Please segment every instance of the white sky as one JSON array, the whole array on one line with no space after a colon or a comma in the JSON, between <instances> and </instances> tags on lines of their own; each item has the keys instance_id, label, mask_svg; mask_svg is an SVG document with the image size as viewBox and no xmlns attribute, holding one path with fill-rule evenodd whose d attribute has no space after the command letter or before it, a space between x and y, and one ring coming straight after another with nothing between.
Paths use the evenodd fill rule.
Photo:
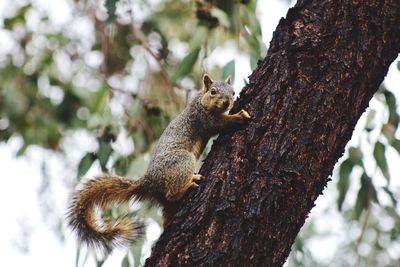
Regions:
<instances>
[{"instance_id":1,"label":"white sky","mask_svg":"<svg viewBox=\"0 0 400 267\"><path fill-rule=\"evenodd\" d=\"M7 143L0 143L0 166L3 177L0 189L0 206L3 214L3 218L0 223L0 249L4 266L61 266L75 266L76 243L74 238L70 235L65 242L60 242L53 229L57 226L57 216L61 219L66 209L69 192L63 179L70 174L54 155L46 152L36 146L28 150L27 156L16 158L12 155L21 147L21 140L15 138ZM281 17L285 16L287 7L284 1L261 1L257 12L263 27L263 39L268 44L272 33ZM37 0L32 1L42 7L43 11L50 14L50 19L60 25L68 22L73 15L68 4L68 0ZM50 174L61 174L52 181L52 190L58 194L49 197L53 200L54 207L49 207L49 214L43 214L43 203L38 197L43 181L41 169L42 160L52 160ZM319 248L324 244L331 249L327 249L323 257L332 257L335 251L332 247L339 242L344 235L340 235L341 225L336 223L339 218L337 214L330 214L336 218L325 224L325 227L331 227L339 233L336 240L326 239L311 244L311 248ZM237 55L240 62L236 64L236 77L247 77L251 71L245 55ZM392 66L386 81L387 86L391 88L399 87L400 75ZM119 266L125 251L116 251L114 256L107 260L104 266ZM330 204L330 199L320 197L312 214L317 214ZM0 18L8 12L9 3L14 0L0 0ZM226 61L229 61L233 51L219 51L218 58L226 57ZM6 37L0 39L0 45L4 50L8 44ZM160 229L156 227L147 231L156 233L152 237L156 238L159 234ZM21 233L21 225L28 227L30 233ZM241 79L236 79L235 89L242 87ZM394 169L392 164L390 170L394 173L399 173L400 169ZM94 266L94 261L85 266ZM0 29L0 37L5 33ZM25 235L29 239L24 239L20 236ZM317 252L314 256L321 257ZM334 189L331 183L329 188ZM65 225L60 226L65 229Z\"/></svg>"}]
</instances>

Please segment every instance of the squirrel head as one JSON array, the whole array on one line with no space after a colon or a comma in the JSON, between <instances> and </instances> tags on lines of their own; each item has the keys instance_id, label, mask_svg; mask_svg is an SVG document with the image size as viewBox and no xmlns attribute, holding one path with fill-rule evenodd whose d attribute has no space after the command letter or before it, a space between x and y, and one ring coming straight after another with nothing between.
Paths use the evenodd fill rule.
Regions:
<instances>
[{"instance_id":1,"label":"squirrel head","mask_svg":"<svg viewBox=\"0 0 400 267\"><path fill-rule=\"evenodd\" d=\"M203 88L201 92L201 105L208 111L215 113L222 113L227 112L231 109L233 105L234 95L234 91L231 85L231 79L229 75L225 81L213 81L208 74L204 74L203 79Z\"/></svg>"}]
</instances>

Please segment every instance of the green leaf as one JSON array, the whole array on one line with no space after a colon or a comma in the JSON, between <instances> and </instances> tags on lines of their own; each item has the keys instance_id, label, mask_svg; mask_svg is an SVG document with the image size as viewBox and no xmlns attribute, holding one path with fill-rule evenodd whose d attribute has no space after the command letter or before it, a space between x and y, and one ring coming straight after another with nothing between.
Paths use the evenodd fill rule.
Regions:
<instances>
[{"instance_id":1,"label":"green leaf","mask_svg":"<svg viewBox=\"0 0 400 267\"><path fill-rule=\"evenodd\" d=\"M241 17L240 11L239 13L239 8L233 8L229 11L231 12L226 12L228 15L228 19L229 17L231 27L230 28L230 32L237 34L239 34L240 28L243 26L237 21L240 21ZM229 2L231 2L230 0Z\"/></svg>"},{"instance_id":2,"label":"green leaf","mask_svg":"<svg viewBox=\"0 0 400 267\"><path fill-rule=\"evenodd\" d=\"M392 191L390 191L387 187L383 187L383 189L389 196L393 203L393 207L394 205L396 208L397 204L397 200Z\"/></svg>"},{"instance_id":3,"label":"green leaf","mask_svg":"<svg viewBox=\"0 0 400 267\"><path fill-rule=\"evenodd\" d=\"M203 26L200 26L196 28L195 31L192 36L189 43L189 50L193 50L197 48L201 48L206 42L208 37L208 28Z\"/></svg>"},{"instance_id":4,"label":"green leaf","mask_svg":"<svg viewBox=\"0 0 400 267\"><path fill-rule=\"evenodd\" d=\"M221 79L224 80L230 75L231 77L231 81L232 85L235 79L235 60L231 60L223 67L222 71L222 75Z\"/></svg>"},{"instance_id":5,"label":"green leaf","mask_svg":"<svg viewBox=\"0 0 400 267\"><path fill-rule=\"evenodd\" d=\"M260 55L259 55L255 53L251 52L250 55L250 65L252 70L254 70L257 66L258 62L261 58Z\"/></svg>"},{"instance_id":6,"label":"green leaf","mask_svg":"<svg viewBox=\"0 0 400 267\"><path fill-rule=\"evenodd\" d=\"M368 109L366 121L366 128L369 129L373 129L373 123L376 113L377 112L373 109Z\"/></svg>"},{"instance_id":7,"label":"green leaf","mask_svg":"<svg viewBox=\"0 0 400 267\"><path fill-rule=\"evenodd\" d=\"M360 149L355 147L350 147L348 151L349 153L349 160L355 165L363 166L362 165L362 153Z\"/></svg>"},{"instance_id":8,"label":"green leaf","mask_svg":"<svg viewBox=\"0 0 400 267\"><path fill-rule=\"evenodd\" d=\"M393 207L387 206L389 207L385 207L385 210L388 215L396 220L396 221L400 221L399 218L400 220L400 217L395 207Z\"/></svg>"},{"instance_id":9,"label":"green leaf","mask_svg":"<svg viewBox=\"0 0 400 267\"><path fill-rule=\"evenodd\" d=\"M135 116L139 116L140 111L142 106L141 105L141 100L137 99L139 98L134 98L132 103L128 108L129 113L130 117L135 118Z\"/></svg>"},{"instance_id":10,"label":"green leaf","mask_svg":"<svg viewBox=\"0 0 400 267\"><path fill-rule=\"evenodd\" d=\"M354 210L354 218L358 220L363 210L367 208L369 204L368 193L370 185L370 178L364 173L363 173L360 180L361 182L361 186L358 192L357 198Z\"/></svg>"},{"instance_id":11,"label":"green leaf","mask_svg":"<svg viewBox=\"0 0 400 267\"><path fill-rule=\"evenodd\" d=\"M370 178L369 179L369 184L370 196L370 200L374 201L374 202L379 204L379 199L378 201L377 193L375 187L372 182Z\"/></svg>"},{"instance_id":12,"label":"green leaf","mask_svg":"<svg viewBox=\"0 0 400 267\"><path fill-rule=\"evenodd\" d=\"M145 172L147 168L148 163L145 159L144 155L141 155L137 157L130 163L127 173L128 176L142 176Z\"/></svg>"},{"instance_id":13,"label":"green leaf","mask_svg":"<svg viewBox=\"0 0 400 267\"><path fill-rule=\"evenodd\" d=\"M247 9L244 9L244 19L245 25L251 29L252 33L258 37L261 37L262 33L261 27L259 22L256 16L256 13L249 9L250 8L245 8Z\"/></svg>"},{"instance_id":14,"label":"green leaf","mask_svg":"<svg viewBox=\"0 0 400 267\"><path fill-rule=\"evenodd\" d=\"M16 156L19 157L23 155L24 155L24 154L26 151L28 147L28 145L24 143L22 147L17 151Z\"/></svg>"},{"instance_id":15,"label":"green leaf","mask_svg":"<svg viewBox=\"0 0 400 267\"><path fill-rule=\"evenodd\" d=\"M381 131L388 141L389 144L393 145L393 143L395 140L395 129L393 125L389 123L385 123L382 127Z\"/></svg>"},{"instance_id":16,"label":"green leaf","mask_svg":"<svg viewBox=\"0 0 400 267\"><path fill-rule=\"evenodd\" d=\"M127 253L123 259L122 264L121 262L121 267L130 267L129 258L128 259L128 255Z\"/></svg>"},{"instance_id":17,"label":"green leaf","mask_svg":"<svg viewBox=\"0 0 400 267\"><path fill-rule=\"evenodd\" d=\"M261 49L259 41L256 36L255 37L252 33L248 32L248 29L245 29L243 35L242 35L250 47L253 52L259 55L261 55Z\"/></svg>"},{"instance_id":18,"label":"green leaf","mask_svg":"<svg viewBox=\"0 0 400 267\"><path fill-rule=\"evenodd\" d=\"M105 171L106 169L106 165L110 155L111 155L112 151L112 149L109 143L105 142L104 140L100 140L99 143L98 157L102 170Z\"/></svg>"},{"instance_id":19,"label":"green leaf","mask_svg":"<svg viewBox=\"0 0 400 267\"><path fill-rule=\"evenodd\" d=\"M212 8L210 12L213 17L217 18L220 24L225 27L228 28L230 27L230 22L228 17L226 13L222 10L214 7L215 8Z\"/></svg>"},{"instance_id":20,"label":"green leaf","mask_svg":"<svg viewBox=\"0 0 400 267\"><path fill-rule=\"evenodd\" d=\"M303 240L302 240L299 238L297 238L295 242L295 246L298 251L303 252L304 252L304 247Z\"/></svg>"},{"instance_id":21,"label":"green leaf","mask_svg":"<svg viewBox=\"0 0 400 267\"><path fill-rule=\"evenodd\" d=\"M103 263L104 265L105 260L103 259L101 260L97 259L96 262L96 266L98 267L102 267Z\"/></svg>"},{"instance_id":22,"label":"green leaf","mask_svg":"<svg viewBox=\"0 0 400 267\"><path fill-rule=\"evenodd\" d=\"M20 8L16 14L12 17L4 19L4 27L7 29L12 29L15 25L20 24L24 24L25 22L25 17L27 12L31 9L32 5L31 3Z\"/></svg>"},{"instance_id":23,"label":"green leaf","mask_svg":"<svg viewBox=\"0 0 400 267\"><path fill-rule=\"evenodd\" d=\"M134 263L134 267L138 267L141 266L140 261L142 253L142 248L143 242L140 242L140 244L135 245L133 249Z\"/></svg>"},{"instance_id":24,"label":"green leaf","mask_svg":"<svg viewBox=\"0 0 400 267\"><path fill-rule=\"evenodd\" d=\"M101 111L106 104L108 99L108 95L109 89L107 86L103 85L90 97L90 109L93 111Z\"/></svg>"},{"instance_id":25,"label":"green leaf","mask_svg":"<svg viewBox=\"0 0 400 267\"><path fill-rule=\"evenodd\" d=\"M337 184L337 188L339 192L338 201L337 199L338 210L341 211L343 202L344 202L349 186L350 182L349 184L350 179L349 177L354 166L352 162L348 159L347 159L340 164L339 175L339 180Z\"/></svg>"},{"instance_id":26,"label":"green leaf","mask_svg":"<svg viewBox=\"0 0 400 267\"><path fill-rule=\"evenodd\" d=\"M394 95L394 94L387 90L386 91L385 89L384 94L389 111L389 118L388 122L391 123L397 130L397 128L399 121L399 117L396 111L396 99Z\"/></svg>"},{"instance_id":27,"label":"green leaf","mask_svg":"<svg viewBox=\"0 0 400 267\"><path fill-rule=\"evenodd\" d=\"M63 33L59 32L61 33L50 33L46 35L49 41L53 41L61 44L64 45L68 44L70 41L70 39L66 37ZM54 84L53 82L52 84Z\"/></svg>"},{"instance_id":28,"label":"green leaf","mask_svg":"<svg viewBox=\"0 0 400 267\"><path fill-rule=\"evenodd\" d=\"M192 69L198 58L200 50L200 48L196 48L190 52L182 61L180 65L178 67L174 75L172 80L175 82L179 79L182 78L188 74Z\"/></svg>"},{"instance_id":29,"label":"green leaf","mask_svg":"<svg viewBox=\"0 0 400 267\"><path fill-rule=\"evenodd\" d=\"M400 154L400 140L396 139L391 143L391 144L393 148L395 148L398 153Z\"/></svg>"},{"instance_id":30,"label":"green leaf","mask_svg":"<svg viewBox=\"0 0 400 267\"><path fill-rule=\"evenodd\" d=\"M385 156L385 147L380 141L376 142L373 153L373 155L375 159L377 164L385 178L388 180L390 179L387 162Z\"/></svg>"},{"instance_id":31,"label":"green leaf","mask_svg":"<svg viewBox=\"0 0 400 267\"><path fill-rule=\"evenodd\" d=\"M107 20L108 23L111 23L115 20L116 16L115 14L116 10L116 3L120 0L106 0L105 2L105 6L107 10L108 15Z\"/></svg>"},{"instance_id":32,"label":"green leaf","mask_svg":"<svg viewBox=\"0 0 400 267\"><path fill-rule=\"evenodd\" d=\"M78 170L77 177L78 181L83 175L85 175L92 165L95 159L95 157L93 153L87 153L81 160L78 166Z\"/></svg>"}]
</instances>

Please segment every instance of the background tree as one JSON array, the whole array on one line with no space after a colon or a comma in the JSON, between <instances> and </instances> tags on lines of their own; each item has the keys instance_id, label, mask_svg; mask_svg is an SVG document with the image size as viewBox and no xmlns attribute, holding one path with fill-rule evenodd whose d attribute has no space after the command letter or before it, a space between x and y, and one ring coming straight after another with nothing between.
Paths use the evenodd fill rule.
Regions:
<instances>
[{"instance_id":1,"label":"background tree","mask_svg":"<svg viewBox=\"0 0 400 267\"><path fill-rule=\"evenodd\" d=\"M17 155L23 155L35 144L61 155L76 169L77 179L96 168L136 177L142 174L146 167L149 149L167 123L183 106L197 84L202 72L206 70L215 77L235 74L237 50L246 55L253 70L257 61L265 56L266 48L261 38L261 27L255 15L257 1L245 1L235 4L230 1L119 1L107 0L105 9L96 3L82 1L70 2L70 11L76 15L73 20L61 22L50 12L45 13L37 3L13 2L11 10L2 21L4 27L2 33L11 45L1 50L0 138L4 141L20 138L24 141ZM243 105L250 102L255 111L255 123L249 126L249 140L238 139L232 148L222 145L210 156L216 158L230 149L239 149L253 138L280 125L277 103L285 103L285 97L291 97L287 107L293 109L302 103L301 93L309 89L310 99L316 87L325 92L328 82L319 80L331 73L331 83L342 81L343 77L335 76L345 70L352 69L343 90L368 90L368 98L382 74L370 84L363 83L373 78L364 76L375 61L367 62L363 53L370 50L383 34L380 21L396 11L397 6L373 6L374 2L325 8L326 17L301 11L306 8L322 10L329 1L318 3L310 8L311 3L303 0L289 15L277 32L268 57L256 70L268 72L267 79L254 74L239 104ZM371 265L390 266L398 261L399 208L397 203L399 188L394 184L386 157L400 148L396 135L398 123L396 97L382 85L375 97L376 111L369 110L365 129L350 148L339 168L337 203L343 217L349 221L352 235L340 245L346 256L333 258L335 264L354 264L358 262ZM279 188L272 196L277 197L292 188L292 196L302 195L306 186L295 182L299 171L293 168L276 176L272 170L251 177L265 177L270 189ZM310 252L308 242L316 235L311 221L303 233L304 239L297 239L289 264L294 266L324 263ZM260 155L269 150L268 160L277 159L277 152L285 144L270 136L269 141L258 146ZM336 35L340 45L349 44L340 56L343 61L335 61L336 50L325 51L317 57L310 56L321 51L321 45L327 46ZM321 182L314 194L319 193L336 158L332 157L328 165L315 164L313 175L318 176ZM139 244L128 251L122 265L139 264L143 249ZM144 214L161 223L157 210L144 203L140 208L136 207L130 210L131 215ZM73 158L68 140L81 139L83 134L93 145L80 150ZM388 45L398 41L398 35L385 36L385 45L375 46L374 55L386 60ZM204 185L203 196L223 187L227 192L229 179L222 183L219 178ZM340 117L346 126L348 139L350 129L367 103L366 96L352 118ZM299 216L289 238L294 238L312 202L312 197L303 202L303 217ZM343 138L332 143L322 141L320 157L324 146L331 145L337 158L347 139ZM249 192L258 186L245 183L244 176L231 173L229 177L242 181L237 189ZM220 46L235 51L221 66L211 61L220 58ZM169 233L188 230L180 223L179 231L174 228L167 230L155 252L162 252ZM372 18L356 20L351 15L340 16L350 9L361 16L369 13ZM286 140L292 140L301 133L293 124ZM43 191L50 190L54 176L44 181ZM197 212L185 226L193 226L193 219L202 218L203 212ZM333 98L332 108L338 107L337 102L347 107L342 99ZM332 136L337 128L333 122L325 137ZM220 173L206 164L203 169L215 175ZM323 27L322 18L330 19L329 30ZM323 112L328 107L315 105L315 113ZM64 174L71 188L77 182L67 178L72 171ZM78 253L77 264L84 264L85 256ZM257 162L248 160L237 165L244 167ZM234 207L229 205L220 209L222 215ZM209 259L218 256L218 250L210 250ZM227 133L218 143L226 142L233 133ZM307 52L311 54L305 58L290 57ZM269 170L273 165L265 161L262 170ZM63 219L62 215L54 228L59 231ZM395 27L398 22L389 20L386 27ZM287 246L281 253L280 262L289 251ZM254 85L263 89L258 97ZM269 98L263 110L256 109ZM204 260L192 253L190 259ZM107 215L127 211L112 210ZM232 156L249 155L241 151ZM293 167L294 162L287 160L288 167ZM268 112L275 115L261 119ZM153 256L149 263L161 258ZM360 47L362 51L347 52ZM281 51L287 51L287 56L280 55ZM299 22L290 28L290 22ZM316 171L324 166L324 172ZM262 191L254 195L262 197Z\"/></svg>"}]
</instances>

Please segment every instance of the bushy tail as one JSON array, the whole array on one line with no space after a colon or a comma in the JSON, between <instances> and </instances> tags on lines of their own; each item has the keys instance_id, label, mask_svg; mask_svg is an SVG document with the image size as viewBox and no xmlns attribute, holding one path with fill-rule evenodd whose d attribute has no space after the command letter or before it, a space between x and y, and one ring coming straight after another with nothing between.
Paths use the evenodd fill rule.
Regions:
<instances>
[{"instance_id":1,"label":"bushy tail","mask_svg":"<svg viewBox=\"0 0 400 267\"><path fill-rule=\"evenodd\" d=\"M140 221L130 220L126 218L120 218L114 221L103 221L96 218L95 213L96 208L104 209L110 205L129 201L133 199L139 199L144 197L143 185L138 181L116 176L104 176L93 179L87 182L82 189L76 192L70 205L67 217L68 223L74 231L75 230L80 241L91 247L97 248L103 251L110 250L112 246L129 244L140 238L144 233L144 223Z\"/></svg>"}]
</instances>

